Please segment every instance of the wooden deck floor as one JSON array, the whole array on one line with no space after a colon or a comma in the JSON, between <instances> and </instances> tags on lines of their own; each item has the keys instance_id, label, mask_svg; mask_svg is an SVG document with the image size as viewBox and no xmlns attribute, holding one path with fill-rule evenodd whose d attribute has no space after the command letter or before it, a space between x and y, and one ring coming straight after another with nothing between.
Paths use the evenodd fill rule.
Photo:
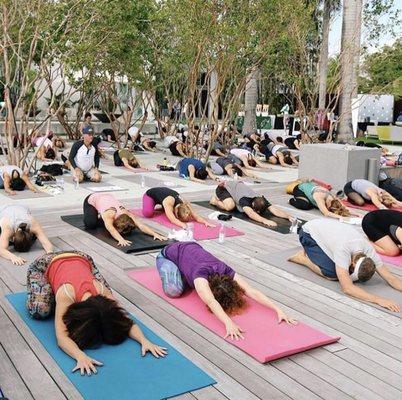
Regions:
<instances>
[{"instance_id":1,"label":"wooden deck floor","mask_svg":"<svg viewBox=\"0 0 402 400\"><path fill-rule=\"evenodd\" d=\"M74 248L86 251L92 256L124 306L150 328L217 380L216 385L176 398L207 400L287 399L304 400L325 399L329 400L350 399L370 400L381 399L397 400L402 398L402 319L328 290L260 261L255 257L269 251L277 251L298 245L296 235L284 235L235 219L232 225L246 232L245 236L227 239L223 245L213 241L202 241L205 248L226 261L291 314L301 320L329 334L341 336L340 342L263 365L219 337L133 281L126 278L126 270L153 266L155 254L132 256L107 246L85 233L77 230L61 221L59 215L77 213L81 208L77 203L67 206L54 201L46 207L40 206L34 212L58 249ZM16 267L0 259L0 386L11 400L44 399L82 399L80 395L39 342L20 319L4 297L7 293L25 291L26 267ZM285 183L258 187L259 191L266 193L274 203L286 204L287 196L283 194ZM194 200L205 200L209 198L211 187L189 193L185 197ZM39 249L30 253L30 260L40 253ZM302 217L315 217L314 213L310 214L302 213ZM209 210L202 209L205 216ZM134 201L139 204L139 196Z\"/></svg>"}]
</instances>

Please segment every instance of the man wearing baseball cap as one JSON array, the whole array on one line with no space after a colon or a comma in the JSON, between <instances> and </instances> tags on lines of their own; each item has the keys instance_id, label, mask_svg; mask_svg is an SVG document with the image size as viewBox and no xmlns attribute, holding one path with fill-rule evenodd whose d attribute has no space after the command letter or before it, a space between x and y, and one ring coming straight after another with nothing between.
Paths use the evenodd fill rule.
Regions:
<instances>
[{"instance_id":1,"label":"man wearing baseball cap","mask_svg":"<svg viewBox=\"0 0 402 400\"><path fill-rule=\"evenodd\" d=\"M85 179L95 182L101 182L101 175L99 171L100 154L97 145L94 145L94 129L90 126L85 126L82 131L83 135L82 139L74 143L71 149L68 160L70 161L72 171L78 181L81 182Z\"/></svg>"},{"instance_id":2,"label":"man wearing baseball cap","mask_svg":"<svg viewBox=\"0 0 402 400\"><path fill-rule=\"evenodd\" d=\"M344 293L358 299L374 303L394 312L401 312L401 306L393 300L386 299L370 293L358 286L354 285L355 281L366 282L377 272L389 285L397 290L402 291L402 280L392 274L383 263L371 244L360 232L353 227L336 220L323 218L319 218L307 222L299 231L299 241L304 248L288 260L306 266L318 275L331 280L338 280Z\"/></svg>"}]
</instances>

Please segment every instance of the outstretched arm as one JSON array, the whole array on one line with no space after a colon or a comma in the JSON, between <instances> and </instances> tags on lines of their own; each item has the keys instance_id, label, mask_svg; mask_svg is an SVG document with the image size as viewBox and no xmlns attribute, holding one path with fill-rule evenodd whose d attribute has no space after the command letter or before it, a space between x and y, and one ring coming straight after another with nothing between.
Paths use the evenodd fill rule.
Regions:
<instances>
[{"instance_id":1,"label":"outstretched arm","mask_svg":"<svg viewBox=\"0 0 402 400\"><path fill-rule=\"evenodd\" d=\"M255 221L263 224L269 227L274 227L278 225L275 222L263 217L257 213L250 207L243 207L243 209L247 216L251 219Z\"/></svg>"},{"instance_id":2,"label":"outstretched arm","mask_svg":"<svg viewBox=\"0 0 402 400\"><path fill-rule=\"evenodd\" d=\"M114 226L114 218L115 212L110 210L103 212L102 216L103 222L104 220L105 227L114 239L118 242L118 246L127 246L131 244L131 241L125 240L117 230Z\"/></svg>"},{"instance_id":3,"label":"outstretched arm","mask_svg":"<svg viewBox=\"0 0 402 400\"><path fill-rule=\"evenodd\" d=\"M120 160L122 160L124 167L130 170L135 171L136 171L136 169L129 165L127 158L123 158Z\"/></svg>"},{"instance_id":4,"label":"outstretched arm","mask_svg":"<svg viewBox=\"0 0 402 400\"><path fill-rule=\"evenodd\" d=\"M152 238L160 240L164 240L168 239L165 236L161 235L153 230L153 229L146 224L142 222L139 218L130 212L127 211L126 213L132 220L138 228L139 230L148 235L154 237Z\"/></svg>"},{"instance_id":5,"label":"outstretched arm","mask_svg":"<svg viewBox=\"0 0 402 400\"><path fill-rule=\"evenodd\" d=\"M162 203L165 213L166 216L170 222L184 229L188 228L187 227L187 224L181 221L177 218L176 217L174 213L174 203L175 201L173 197L169 196Z\"/></svg>"},{"instance_id":6,"label":"outstretched arm","mask_svg":"<svg viewBox=\"0 0 402 400\"><path fill-rule=\"evenodd\" d=\"M53 246L49 239L48 239L41 226L37 221L36 219L32 218L31 221L32 226L31 230L36 236L39 241L42 245L46 253L50 253L53 252Z\"/></svg>"},{"instance_id":7,"label":"outstretched arm","mask_svg":"<svg viewBox=\"0 0 402 400\"><path fill-rule=\"evenodd\" d=\"M397 312L401 312L401 306L394 301L386 299L367 292L363 289L353 284L348 271L343 268L337 267L336 272L342 291L346 294L355 298L377 304L391 311Z\"/></svg>"},{"instance_id":8,"label":"outstretched arm","mask_svg":"<svg viewBox=\"0 0 402 400\"><path fill-rule=\"evenodd\" d=\"M380 276L392 287L397 290L402 292L402 280L395 275L391 273L387 267L385 266L381 266L383 267L377 267L376 271L377 271Z\"/></svg>"},{"instance_id":9,"label":"outstretched arm","mask_svg":"<svg viewBox=\"0 0 402 400\"><path fill-rule=\"evenodd\" d=\"M0 256L11 261L14 265L22 265L24 264L26 260L22 258L15 255L8 250L9 242L9 241L12 237L13 233L9 226L4 224L3 223L1 227L0 242Z\"/></svg>"},{"instance_id":10,"label":"outstretched arm","mask_svg":"<svg viewBox=\"0 0 402 400\"><path fill-rule=\"evenodd\" d=\"M26 184L27 187L32 191L36 193L38 192L38 190L35 185L31 182L28 175L26 174L24 174L22 178Z\"/></svg>"},{"instance_id":11,"label":"outstretched arm","mask_svg":"<svg viewBox=\"0 0 402 400\"><path fill-rule=\"evenodd\" d=\"M245 292L246 295L259 303L267 307L273 309L277 313L278 317L278 322L284 321L293 324L297 322L293 319L288 317L280 307L278 306L264 294L260 291L249 284L241 277L237 274L235 274L234 279Z\"/></svg>"},{"instance_id":12,"label":"outstretched arm","mask_svg":"<svg viewBox=\"0 0 402 400\"><path fill-rule=\"evenodd\" d=\"M216 226L212 224L207 221L207 220L196 213L190 203L187 203L187 204L191 211L192 217L193 220L199 223L201 223L205 225L207 227L212 227Z\"/></svg>"},{"instance_id":13,"label":"outstretched arm","mask_svg":"<svg viewBox=\"0 0 402 400\"><path fill-rule=\"evenodd\" d=\"M273 205L272 205L268 207L268 209L274 216L286 219L291 220L292 217L284 211L281 209Z\"/></svg>"},{"instance_id":14,"label":"outstretched arm","mask_svg":"<svg viewBox=\"0 0 402 400\"><path fill-rule=\"evenodd\" d=\"M371 189L367 190L367 194L370 198L371 202L379 209L388 209L385 205L381 203L377 190L369 190Z\"/></svg>"}]
</instances>

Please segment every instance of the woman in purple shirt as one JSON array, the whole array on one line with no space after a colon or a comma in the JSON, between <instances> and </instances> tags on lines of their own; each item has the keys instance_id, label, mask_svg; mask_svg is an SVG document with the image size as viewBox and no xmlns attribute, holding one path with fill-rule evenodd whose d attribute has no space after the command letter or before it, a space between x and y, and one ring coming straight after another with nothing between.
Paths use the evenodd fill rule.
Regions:
<instances>
[{"instance_id":1,"label":"woman in purple shirt","mask_svg":"<svg viewBox=\"0 0 402 400\"><path fill-rule=\"evenodd\" d=\"M194 242L176 242L165 247L157 257L156 264L162 283L163 290L166 295L173 298L180 297L186 288L194 288L201 299L215 316L226 326L225 338L238 339L243 339L243 330L231 320L230 316L238 314L248 305L244 296L250 297L261 304L276 311L278 316L278 322L284 321L290 324L296 324L295 320L289 317L264 294L251 286L230 267L205 250L198 244Z\"/></svg>"}]
</instances>

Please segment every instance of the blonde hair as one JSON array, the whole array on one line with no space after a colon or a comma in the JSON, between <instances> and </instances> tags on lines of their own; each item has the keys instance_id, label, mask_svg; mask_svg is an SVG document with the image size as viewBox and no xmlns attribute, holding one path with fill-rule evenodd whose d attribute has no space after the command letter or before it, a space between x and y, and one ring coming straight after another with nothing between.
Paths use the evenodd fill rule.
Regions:
<instances>
[{"instance_id":1,"label":"blonde hair","mask_svg":"<svg viewBox=\"0 0 402 400\"><path fill-rule=\"evenodd\" d=\"M180 221L185 222L187 222L191 220L191 216L192 216L191 210L188 204L183 203L178 205L176 211L177 217Z\"/></svg>"},{"instance_id":2,"label":"blonde hair","mask_svg":"<svg viewBox=\"0 0 402 400\"><path fill-rule=\"evenodd\" d=\"M119 216L114 220L113 225L119 233L121 235L127 235L131 233L136 227L136 226L133 220L126 214L123 214Z\"/></svg>"},{"instance_id":3,"label":"blonde hair","mask_svg":"<svg viewBox=\"0 0 402 400\"><path fill-rule=\"evenodd\" d=\"M394 203L394 201L392 197L386 192L382 192L382 203L388 208L392 207L392 206Z\"/></svg>"},{"instance_id":4,"label":"blonde hair","mask_svg":"<svg viewBox=\"0 0 402 400\"><path fill-rule=\"evenodd\" d=\"M339 199L333 199L328 209L329 209L329 211L335 214L339 215L343 217L348 217L351 215L349 210L345 207Z\"/></svg>"}]
</instances>

